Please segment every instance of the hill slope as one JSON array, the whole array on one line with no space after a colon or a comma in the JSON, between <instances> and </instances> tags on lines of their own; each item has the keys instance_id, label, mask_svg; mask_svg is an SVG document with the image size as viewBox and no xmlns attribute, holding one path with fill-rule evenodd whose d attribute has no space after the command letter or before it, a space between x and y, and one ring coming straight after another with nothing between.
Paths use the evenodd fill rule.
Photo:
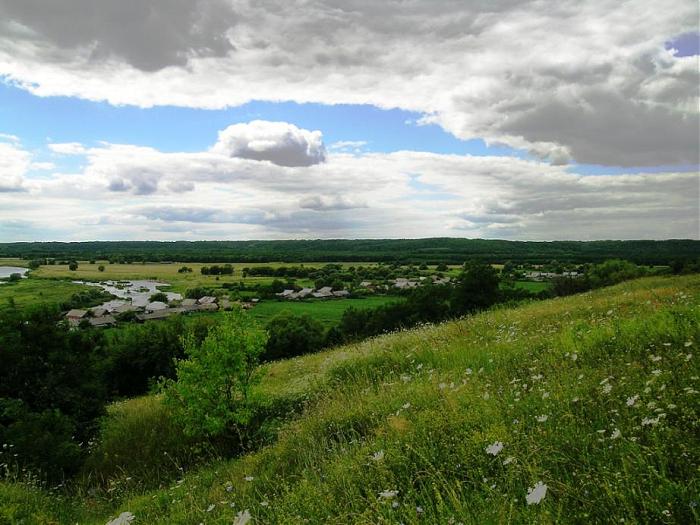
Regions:
<instances>
[{"instance_id":1,"label":"hill slope","mask_svg":"<svg viewBox=\"0 0 700 525\"><path fill-rule=\"evenodd\" d=\"M248 510L254 523L364 523L641 522L689 523L698 520L700 445L698 422L700 318L700 277L645 279L578 296L488 312L463 320L380 337L364 343L270 365L257 393L273 404L282 400L306 408L284 425L272 444L238 459L226 460L199 469L156 491L130 490L125 476L111 500L62 500L20 485L0 484L0 522L54 523L59 522L102 523L124 511L135 513L135 524L233 523L237 513Z\"/></svg>"}]
</instances>

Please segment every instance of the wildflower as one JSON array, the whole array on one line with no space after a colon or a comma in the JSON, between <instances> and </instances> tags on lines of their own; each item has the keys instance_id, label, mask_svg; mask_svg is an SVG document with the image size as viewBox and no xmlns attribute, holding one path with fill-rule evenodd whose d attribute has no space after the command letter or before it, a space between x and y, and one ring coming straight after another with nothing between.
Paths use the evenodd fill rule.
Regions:
<instances>
[{"instance_id":1,"label":"wildflower","mask_svg":"<svg viewBox=\"0 0 700 525\"><path fill-rule=\"evenodd\" d=\"M252 482L254 479L254 477L252 476L247 476L243 479L248 482Z\"/></svg>"},{"instance_id":2,"label":"wildflower","mask_svg":"<svg viewBox=\"0 0 700 525\"><path fill-rule=\"evenodd\" d=\"M406 403L401 407L404 409L408 409L412 406L411 405L410 403Z\"/></svg>"},{"instance_id":3,"label":"wildflower","mask_svg":"<svg viewBox=\"0 0 700 525\"><path fill-rule=\"evenodd\" d=\"M512 456L510 456L506 458L502 463L504 466L508 465L514 461L516 459Z\"/></svg>"},{"instance_id":4,"label":"wildflower","mask_svg":"<svg viewBox=\"0 0 700 525\"><path fill-rule=\"evenodd\" d=\"M626 401L626 405L629 407L631 407L635 406L636 403L640 396L638 395L633 395L635 396L628 397Z\"/></svg>"},{"instance_id":5,"label":"wildflower","mask_svg":"<svg viewBox=\"0 0 700 525\"><path fill-rule=\"evenodd\" d=\"M621 432L619 429L615 428L613 431L611 436L610 439L619 439L621 436Z\"/></svg>"},{"instance_id":6,"label":"wildflower","mask_svg":"<svg viewBox=\"0 0 700 525\"><path fill-rule=\"evenodd\" d=\"M229 493L233 491L233 485L231 483L227 483L227 484L225 488L226 492L230 492Z\"/></svg>"},{"instance_id":7,"label":"wildflower","mask_svg":"<svg viewBox=\"0 0 700 525\"><path fill-rule=\"evenodd\" d=\"M109 521L106 525L128 525L135 519L135 515L133 513L126 511L128 512L122 512L118 517L113 520Z\"/></svg>"},{"instance_id":8,"label":"wildflower","mask_svg":"<svg viewBox=\"0 0 700 525\"><path fill-rule=\"evenodd\" d=\"M684 343L684 347L689 347L693 345L693 342L691 341L687 341Z\"/></svg>"},{"instance_id":9,"label":"wildflower","mask_svg":"<svg viewBox=\"0 0 700 525\"><path fill-rule=\"evenodd\" d=\"M465 372L467 375L471 375L473 372L471 368L467 368Z\"/></svg>"},{"instance_id":10,"label":"wildflower","mask_svg":"<svg viewBox=\"0 0 700 525\"><path fill-rule=\"evenodd\" d=\"M270 504L266 501L263 501L259 504L264 507L268 507L269 505Z\"/></svg>"},{"instance_id":11,"label":"wildflower","mask_svg":"<svg viewBox=\"0 0 700 525\"><path fill-rule=\"evenodd\" d=\"M576 403L581 399L578 397L574 397L572 400L572 402Z\"/></svg>"},{"instance_id":12,"label":"wildflower","mask_svg":"<svg viewBox=\"0 0 700 525\"><path fill-rule=\"evenodd\" d=\"M385 490L379 493L379 497L383 498L384 499L391 499L395 498L398 494L398 490Z\"/></svg>"},{"instance_id":13,"label":"wildflower","mask_svg":"<svg viewBox=\"0 0 700 525\"><path fill-rule=\"evenodd\" d=\"M443 382L439 384L439 388L440 390L444 390L447 386L447 384Z\"/></svg>"},{"instance_id":14,"label":"wildflower","mask_svg":"<svg viewBox=\"0 0 700 525\"><path fill-rule=\"evenodd\" d=\"M571 356L571 360L574 361L576 361L578 357L576 353L573 353Z\"/></svg>"},{"instance_id":15,"label":"wildflower","mask_svg":"<svg viewBox=\"0 0 700 525\"><path fill-rule=\"evenodd\" d=\"M485 451L489 454L495 456L499 454L502 450L504 446L503 442L497 441L492 444L487 447L486 447Z\"/></svg>"},{"instance_id":16,"label":"wildflower","mask_svg":"<svg viewBox=\"0 0 700 525\"><path fill-rule=\"evenodd\" d=\"M666 407L671 410L677 408L677 405L671 403L671 404L666 405L668 406Z\"/></svg>"},{"instance_id":17,"label":"wildflower","mask_svg":"<svg viewBox=\"0 0 700 525\"><path fill-rule=\"evenodd\" d=\"M215 508L215 504L210 504L206 510L206 512L210 512Z\"/></svg>"},{"instance_id":18,"label":"wildflower","mask_svg":"<svg viewBox=\"0 0 700 525\"><path fill-rule=\"evenodd\" d=\"M693 355L692 353L688 353L687 355L686 353L685 359L686 361L690 361L692 359Z\"/></svg>"},{"instance_id":19,"label":"wildflower","mask_svg":"<svg viewBox=\"0 0 700 525\"><path fill-rule=\"evenodd\" d=\"M602 389L601 389L604 394L608 394L610 393L612 389L612 385L608 383L607 383L603 385Z\"/></svg>"},{"instance_id":20,"label":"wildflower","mask_svg":"<svg viewBox=\"0 0 700 525\"><path fill-rule=\"evenodd\" d=\"M485 400L489 400L490 398L490 394L487 392L486 391L483 395L483 399Z\"/></svg>"},{"instance_id":21,"label":"wildflower","mask_svg":"<svg viewBox=\"0 0 700 525\"><path fill-rule=\"evenodd\" d=\"M528 488L528 493L526 499L528 505L535 504L539 504L545 496L547 492L547 485L539 481L532 488Z\"/></svg>"},{"instance_id":22,"label":"wildflower","mask_svg":"<svg viewBox=\"0 0 700 525\"><path fill-rule=\"evenodd\" d=\"M251 519L251 515L248 509L238 512L234 519L233 524L234 525L245 525L249 523Z\"/></svg>"},{"instance_id":23,"label":"wildflower","mask_svg":"<svg viewBox=\"0 0 700 525\"><path fill-rule=\"evenodd\" d=\"M658 424L659 422L660 417L652 418L646 418L646 417L642 420L641 425L644 426L654 426Z\"/></svg>"},{"instance_id":24,"label":"wildflower","mask_svg":"<svg viewBox=\"0 0 700 525\"><path fill-rule=\"evenodd\" d=\"M393 507L391 508L395 508L394 509L399 507L399 502L397 501L393 501L391 506Z\"/></svg>"},{"instance_id":25,"label":"wildflower","mask_svg":"<svg viewBox=\"0 0 700 525\"><path fill-rule=\"evenodd\" d=\"M425 511L424 510L421 506L417 506L416 508L416 512L417 514L421 514Z\"/></svg>"},{"instance_id":26,"label":"wildflower","mask_svg":"<svg viewBox=\"0 0 700 525\"><path fill-rule=\"evenodd\" d=\"M375 461L381 461L384 459L384 455L385 455L383 450L379 450L372 455L372 459Z\"/></svg>"},{"instance_id":27,"label":"wildflower","mask_svg":"<svg viewBox=\"0 0 700 525\"><path fill-rule=\"evenodd\" d=\"M659 375L663 372L661 370L657 369L656 369L651 372L653 376L654 375Z\"/></svg>"},{"instance_id":28,"label":"wildflower","mask_svg":"<svg viewBox=\"0 0 700 525\"><path fill-rule=\"evenodd\" d=\"M541 416L536 416L536 420L541 423L546 422L548 419L548 415L539 415Z\"/></svg>"},{"instance_id":29,"label":"wildflower","mask_svg":"<svg viewBox=\"0 0 700 525\"><path fill-rule=\"evenodd\" d=\"M657 356L651 355L653 356L650 356L651 361L656 362L663 360L661 356Z\"/></svg>"},{"instance_id":30,"label":"wildflower","mask_svg":"<svg viewBox=\"0 0 700 525\"><path fill-rule=\"evenodd\" d=\"M531 378L533 381L537 381L543 379L543 375L542 374L539 374L531 376Z\"/></svg>"}]
</instances>

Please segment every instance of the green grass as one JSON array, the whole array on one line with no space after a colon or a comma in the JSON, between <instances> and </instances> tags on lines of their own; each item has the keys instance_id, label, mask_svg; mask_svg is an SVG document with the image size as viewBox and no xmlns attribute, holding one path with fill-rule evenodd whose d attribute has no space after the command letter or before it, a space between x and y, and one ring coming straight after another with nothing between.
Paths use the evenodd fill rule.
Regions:
<instances>
[{"instance_id":1,"label":"green grass","mask_svg":"<svg viewBox=\"0 0 700 525\"><path fill-rule=\"evenodd\" d=\"M321 322L327 327L332 326L339 322L344 311L351 307L362 309L375 308L386 304L400 302L402 298L394 296L369 296L364 298L357 298L301 301L278 301L272 300L264 301L256 305L250 312L260 322L265 323L278 314L284 311L289 311L297 315L307 314Z\"/></svg>"},{"instance_id":2,"label":"green grass","mask_svg":"<svg viewBox=\"0 0 700 525\"><path fill-rule=\"evenodd\" d=\"M538 293L542 291L550 289L552 286L552 284L548 282L521 281L516 281L515 284L516 288L520 288L532 293Z\"/></svg>"},{"instance_id":3,"label":"green grass","mask_svg":"<svg viewBox=\"0 0 700 525\"><path fill-rule=\"evenodd\" d=\"M48 523L103 523L123 510L136 514L136 524L230 524L239 510L248 509L255 523L622 523L698 523L700 446L698 422L700 319L700 276L676 278L648 278L569 298L538 302L513 309L499 309L462 320L379 337L363 343L271 364L255 394L261 405L287 407L280 425L268 444L239 458L218 460L187 471L155 475L139 466L111 467L110 491L90 493L85 485L74 496L53 495L17 484L0 483L0 516L5 522ZM133 456L157 466L171 459L151 442L162 441L161 427L173 430L158 410L157 399L151 398L146 412L141 399L120 405L130 424L111 417L110 443L120 436L132 443ZM539 504L526 504L527 489L539 482L548 485L547 494ZM123 445L102 443L101 453L129 453ZM495 458L485 449L498 440L504 448ZM398 492L388 500L379 494L389 490ZM158 451L145 456L139 449Z\"/></svg>"},{"instance_id":4,"label":"green grass","mask_svg":"<svg viewBox=\"0 0 700 525\"><path fill-rule=\"evenodd\" d=\"M31 278L27 278L14 283L0 285L0 309L9 307L11 298L19 308L41 303L60 303L69 300L72 295L77 292L84 291L86 287L66 281L48 281Z\"/></svg>"}]
</instances>

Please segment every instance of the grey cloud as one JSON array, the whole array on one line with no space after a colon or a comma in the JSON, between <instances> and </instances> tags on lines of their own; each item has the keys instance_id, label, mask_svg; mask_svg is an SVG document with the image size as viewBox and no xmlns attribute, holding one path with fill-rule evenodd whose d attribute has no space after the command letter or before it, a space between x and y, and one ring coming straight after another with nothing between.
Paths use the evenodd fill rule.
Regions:
<instances>
[{"instance_id":1,"label":"grey cloud","mask_svg":"<svg viewBox=\"0 0 700 525\"><path fill-rule=\"evenodd\" d=\"M57 51L47 52L48 58L56 59L59 52L69 53L80 48L89 48L89 60L95 62L112 58L122 59L134 67L146 71L154 71L172 65L183 66L193 57L222 57L234 49L225 34L236 23L236 16L229 3L222 0L62 0L58 2L38 0L0 0L0 10L3 19L0 23L0 31L16 40L51 45Z\"/></svg>"},{"instance_id":2,"label":"grey cloud","mask_svg":"<svg viewBox=\"0 0 700 525\"><path fill-rule=\"evenodd\" d=\"M233 157L261 161L265 160L281 166L294 167L309 166L324 162L326 158L326 150L322 140L322 135L320 131L311 131L299 128L286 122L273 122L256 120L248 123L232 125L219 132L219 139L212 151Z\"/></svg>"},{"instance_id":3,"label":"grey cloud","mask_svg":"<svg viewBox=\"0 0 700 525\"><path fill-rule=\"evenodd\" d=\"M330 197L314 195L314 196L303 197L299 204L301 209L308 209L318 211L327 211L344 210L360 208L365 208L367 207L366 203L356 203L343 196L338 195Z\"/></svg>"}]
</instances>

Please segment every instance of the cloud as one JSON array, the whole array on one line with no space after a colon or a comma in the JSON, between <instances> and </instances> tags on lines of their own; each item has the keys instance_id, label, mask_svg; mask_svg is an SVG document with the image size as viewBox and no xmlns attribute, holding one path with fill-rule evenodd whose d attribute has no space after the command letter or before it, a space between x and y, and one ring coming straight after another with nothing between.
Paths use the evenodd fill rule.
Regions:
<instances>
[{"instance_id":1,"label":"cloud","mask_svg":"<svg viewBox=\"0 0 700 525\"><path fill-rule=\"evenodd\" d=\"M326 151L323 144L321 132L304 130L285 122L273 122L256 120L248 123L232 125L219 132L218 142L212 147L213 152L232 157L262 161L269 161L278 165L291 167L308 166L326 161Z\"/></svg>"},{"instance_id":2,"label":"cloud","mask_svg":"<svg viewBox=\"0 0 700 525\"><path fill-rule=\"evenodd\" d=\"M24 177L30 166L30 157L29 153L22 149L18 143L13 141L13 143L8 143L0 142L0 193L10 193L26 191Z\"/></svg>"},{"instance_id":3,"label":"cloud","mask_svg":"<svg viewBox=\"0 0 700 525\"><path fill-rule=\"evenodd\" d=\"M81 155L86 154L87 150L82 144L75 142L69 143L54 143L48 144L48 147L52 152L63 155Z\"/></svg>"},{"instance_id":4,"label":"cloud","mask_svg":"<svg viewBox=\"0 0 700 525\"><path fill-rule=\"evenodd\" d=\"M626 166L698 163L698 59L665 48L680 35L697 31L698 5L695 0L681 0L667 10L654 0L629 3L606 0L546 2L506 0L500 2L436 0L429 2L368 2L363 0L287 1L145 1L69 0L49 5L39 0L0 0L0 76L39 96L64 95L137 106L170 105L219 109L255 100L310 102L329 104L370 104L383 108L401 108L422 113L421 123L435 123L462 139L477 138L526 150L557 165L570 161ZM322 153L269 155L264 132L259 143L233 144L243 157L297 164L323 161Z\"/></svg>"},{"instance_id":5,"label":"cloud","mask_svg":"<svg viewBox=\"0 0 700 525\"><path fill-rule=\"evenodd\" d=\"M332 196L322 196L315 195L304 197L299 204L300 208L318 211L345 210L361 208L365 208L368 206L364 203L354 202L346 197L338 195Z\"/></svg>"},{"instance_id":6,"label":"cloud","mask_svg":"<svg viewBox=\"0 0 700 525\"><path fill-rule=\"evenodd\" d=\"M540 240L607 238L697 238L700 227L696 205L700 200L697 172L673 172L618 175L580 175L544 162L507 157L450 155L411 151L329 155L326 162L305 166L287 166L230 156L210 150L195 152L165 152L141 146L105 144L85 150L85 165L74 173L54 173L44 178L22 179L32 156L17 147L0 143L3 173L16 175L12 188L26 191L0 194L0 220L27 220L35 225L24 237L18 231L13 238L34 238L41 224L57 239L73 240L77 237L108 239L195 239L330 238L459 236ZM55 217L61 217L61 230L56 230Z\"/></svg>"}]
</instances>

